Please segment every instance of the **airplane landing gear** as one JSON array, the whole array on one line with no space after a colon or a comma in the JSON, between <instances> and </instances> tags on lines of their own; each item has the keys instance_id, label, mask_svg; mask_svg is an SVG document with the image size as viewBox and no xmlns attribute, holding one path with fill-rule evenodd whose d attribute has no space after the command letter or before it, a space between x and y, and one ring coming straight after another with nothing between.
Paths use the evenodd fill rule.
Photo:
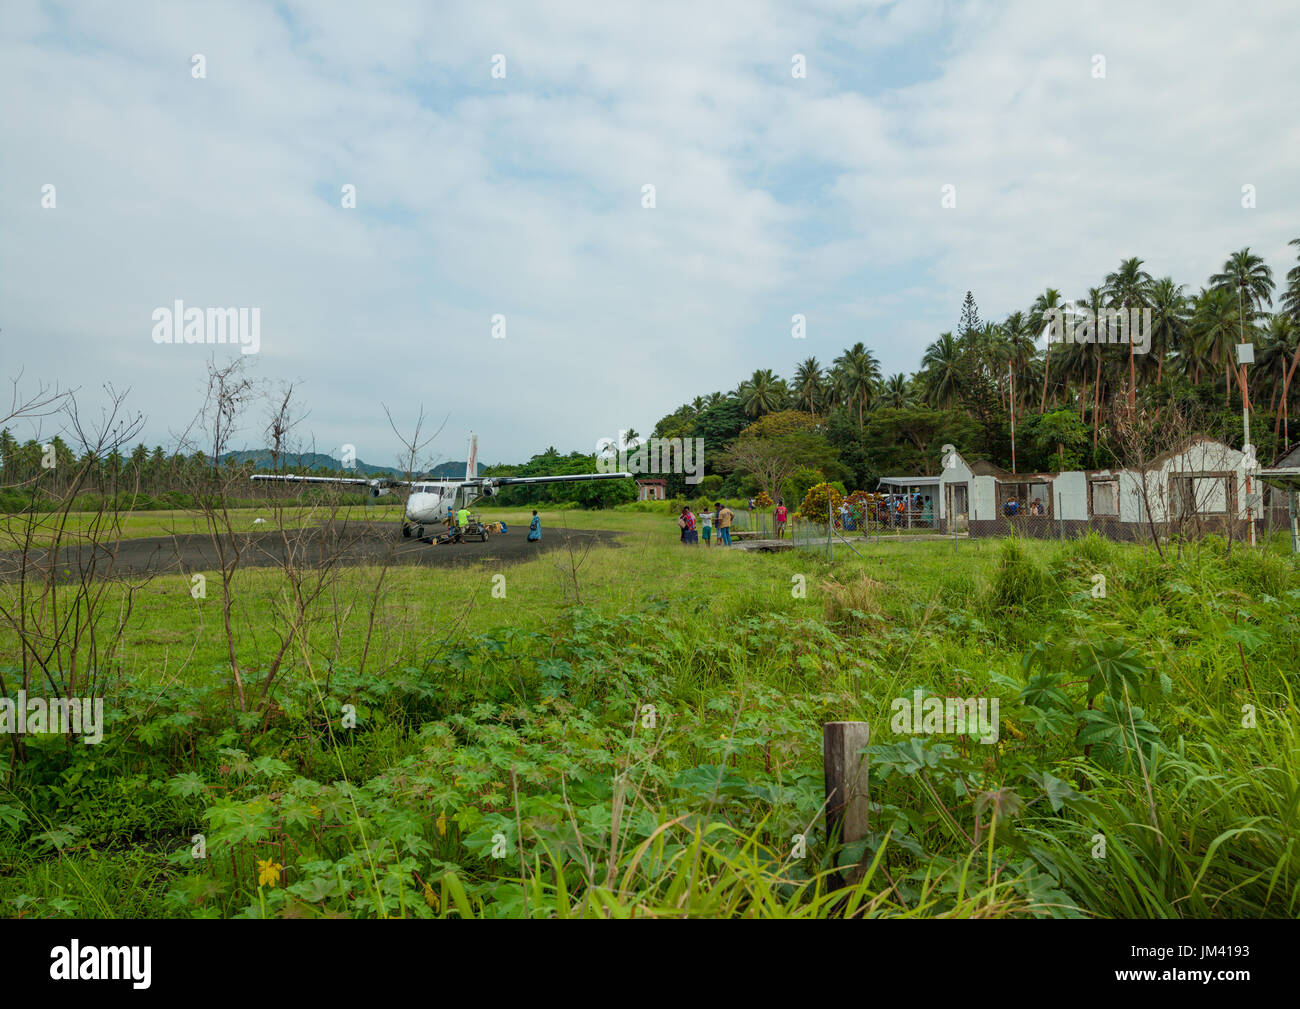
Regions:
<instances>
[{"instance_id":1,"label":"airplane landing gear","mask_svg":"<svg viewBox=\"0 0 1300 1009\"><path fill-rule=\"evenodd\" d=\"M404 522L402 526L401 534L403 538L410 538L411 534L411 529L409 525Z\"/></svg>"}]
</instances>

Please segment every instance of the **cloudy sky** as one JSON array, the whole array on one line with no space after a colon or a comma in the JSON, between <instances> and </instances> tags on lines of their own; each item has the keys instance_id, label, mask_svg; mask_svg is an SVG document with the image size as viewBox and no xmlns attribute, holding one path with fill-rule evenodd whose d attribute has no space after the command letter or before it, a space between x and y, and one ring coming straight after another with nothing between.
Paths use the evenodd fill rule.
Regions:
<instances>
[{"instance_id":1,"label":"cloudy sky","mask_svg":"<svg viewBox=\"0 0 1300 1009\"><path fill-rule=\"evenodd\" d=\"M814 2L494 3L50 3L4 0L0 36L0 374L72 386L93 407L104 383L131 389L130 404L147 416L144 440L167 444L197 411L210 354L227 361L238 348L154 343L154 309L171 306L259 308L260 352L246 356L251 375L270 384L294 380L310 413L302 432L322 452L352 443L363 461L391 465L399 451L381 405L408 424L422 407L446 429L430 451L435 459L463 458L466 431L478 431L484 461L520 461L548 446L587 451L625 426L647 432L660 416L697 395L732 388L759 366L787 375L808 355L825 362L862 339L890 372L915 370L926 343L957 324L963 292L972 289L984 318L999 319L1051 284L1076 297L1130 255L1196 290L1231 251L1248 245L1284 277L1300 230L1300 10L1294 2L1212 2ZM260 445L263 414L256 410L235 440ZM791 338L793 315L807 317L806 339ZM1242 186L1254 186L1255 207L1243 207Z\"/></svg>"}]
</instances>

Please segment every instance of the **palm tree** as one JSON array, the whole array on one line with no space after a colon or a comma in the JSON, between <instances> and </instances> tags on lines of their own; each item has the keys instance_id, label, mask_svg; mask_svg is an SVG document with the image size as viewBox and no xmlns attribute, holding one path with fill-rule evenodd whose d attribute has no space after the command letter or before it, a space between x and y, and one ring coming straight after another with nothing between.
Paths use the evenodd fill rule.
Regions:
<instances>
[{"instance_id":1,"label":"palm tree","mask_svg":"<svg viewBox=\"0 0 1300 1009\"><path fill-rule=\"evenodd\" d=\"M1059 290L1049 287L1035 299L1029 313L1029 317L1032 324L1046 327L1049 322L1049 315L1052 310L1061 308L1061 296ZM1046 403L1050 370L1051 343L1049 339L1046 345L1043 380L1042 398L1040 404L1040 413L1046 412ZM1044 331L1039 329L1040 334Z\"/></svg>"},{"instance_id":2,"label":"palm tree","mask_svg":"<svg viewBox=\"0 0 1300 1009\"><path fill-rule=\"evenodd\" d=\"M1149 304L1149 294L1154 281L1150 274L1141 268L1144 261L1136 256L1122 261L1119 268L1105 277L1102 290L1109 307L1143 307Z\"/></svg>"},{"instance_id":3,"label":"palm tree","mask_svg":"<svg viewBox=\"0 0 1300 1009\"><path fill-rule=\"evenodd\" d=\"M1080 422L1086 420L1087 408L1088 369L1092 366L1090 345L1067 342L1055 351L1058 362L1055 379L1052 383L1053 403L1060 402L1067 402L1075 393L1073 376L1080 375L1084 376L1083 388L1077 397ZM1064 313L1064 324L1068 333L1081 322L1080 308L1087 304L1082 300L1063 299L1057 307Z\"/></svg>"},{"instance_id":4,"label":"palm tree","mask_svg":"<svg viewBox=\"0 0 1300 1009\"><path fill-rule=\"evenodd\" d=\"M743 410L747 416L756 418L781 409L784 405L787 398L785 382L776 376L772 369L761 369L755 371L749 380L743 383L738 391Z\"/></svg>"},{"instance_id":5,"label":"palm tree","mask_svg":"<svg viewBox=\"0 0 1300 1009\"><path fill-rule=\"evenodd\" d=\"M1203 287L1198 293L1188 298L1187 307L1187 332L1177 356L1178 370L1194 385L1199 385L1201 372L1210 370L1213 366L1209 354L1209 348L1205 339L1205 330L1203 319L1207 310L1206 304L1210 296L1209 291Z\"/></svg>"},{"instance_id":6,"label":"palm tree","mask_svg":"<svg viewBox=\"0 0 1300 1009\"><path fill-rule=\"evenodd\" d=\"M871 403L880 375L879 365L874 355L861 341L835 359L833 380L835 387L851 410L856 403L860 430L863 428L863 409Z\"/></svg>"},{"instance_id":7,"label":"palm tree","mask_svg":"<svg viewBox=\"0 0 1300 1009\"><path fill-rule=\"evenodd\" d=\"M958 343L951 332L943 332L938 339L927 347L922 360L922 383L926 392L927 402L933 407L947 409L957 400L960 390L959 364L960 350Z\"/></svg>"},{"instance_id":8,"label":"palm tree","mask_svg":"<svg viewBox=\"0 0 1300 1009\"><path fill-rule=\"evenodd\" d=\"M1238 339L1240 343L1246 343L1245 326L1252 323L1265 304L1271 306L1274 283L1271 270L1260 257L1250 253L1248 246L1232 254L1224 263L1223 271L1210 277L1211 288L1222 290L1235 290L1238 301ZM1236 372L1230 355L1225 364L1235 376Z\"/></svg>"},{"instance_id":9,"label":"palm tree","mask_svg":"<svg viewBox=\"0 0 1300 1009\"><path fill-rule=\"evenodd\" d=\"M1003 406L1007 405L1006 387L1002 381L1007 372L1010 355L1009 344L1006 335L999 325L986 322L965 334L965 351L978 364L982 379L994 387Z\"/></svg>"},{"instance_id":10,"label":"palm tree","mask_svg":"<svg viewBox=\"0 0 1300 1009\"><path fill-rule=\"evenodd\" d=\"M1188 327L1188 310L1187 299L1183 292L1183 285L1176 285L1171 277L1157 279L1151 286L1150 297L1152 312L1152 328L1150 354L1156 355L1156 385L1162 381L1164 359L1169 353L1178 351L1187 337Z\"/></svg>"},{"instance_id":11,"label":"palm tree","mask_svg":"<svg viewBox=\"0 0 1300 1009\"><path fill-rule=\"evenodd\" d=\"M880 389L880 401L883 406L891 408L904 408L914 405L914 397L912 384L904 374L899 373L891 376L883 383Z\"/></svg>"},{"instance_id":12,"label":"palm tree","mask_svg":"<svg viewBox=\"0 0 1300 1009\"><path fill-rule=\"evenodd\" d=\"M1197 295L1192 318L1192 343L1194 351L1196 371L1194 381L1199 381L1201 367L1224 368L1225 380L1225 403L1229 401L1233 371L1231 363L1232 355L1231 344L1238 339L1240 316L1238 301L1230 289L1219 287L1203 290Z\"/></svg>"},{"instance_id":13,"label":"palm tree","mask_svg":"<svg viewBox=\"0 0 1300 1009\"><path fill-rule=\"evenodd\" d=\"M1289 399L1291 382L1300 359L1300 326L1291 316L1279 312L1271 316L1262 337L1258 366L1262 374L1271 375L1273 379L1273 400L1276 404L1274 439L1282 432L1284 448L1289 448Z\"/></svg>"},{"instance_id":14,"label":"palm tree","mask_svg":"<svg viewBox=\"0 0 1300 1009\"><path fill-rule=\"evenodd\" d=\"M1097 342L1097 334L1094 327L1093 342L1083 347L1091 347L1094 368L1093 387L1093 422L1094 432L1093 447L1095 452L1098 446L1101 411L1103 378L1103 345ZM1095 328L1103 312L1106 293L1105 288L1089 288L1085 304L1089 310ZM1086 381L1084 396L1086 400Z\"/></svg>"},{"instance_id":15,"label":"palm tree","mask_svg":"<svg viewBox=\"0 0 1300 1009\"><path fill-rule=\"evenodd\" d=\"M1266 265L1261 257L1251 254L1249 248L1243 248L1229 257L1224 264L1223 271L1210 277L1211 289L1235 291L1241 298L1243 309L1239 323L1244 333L1244 324L1251 321L1262 309L1265 304L1271 306L1274 283L1271 269Z\"/></svg>"},{"instance_id":16,"label":"palm tree","mask_svg":"<svg viewBox=\"0 0 1300 1009\"><path fill-rule=\"evenodd\" d=\"M1291 268L1287 275L1287 287L1282 300L1282 307L1296 322L1300 324L1300 264ZM1300 247L1300 237L1289 241L1290 245Z\"/></svg>"},{"instance_id":17,"label":"palm tree","mask_svg":"<svg viewBox=\"0 0 1300 1009\"><path fill-rule=\"evenodd\" d=\"M161 446L155 446L150 458L149 468L150 472L152 493L159 494L165 475L167 461L166 456Z\"/></svg>"},{"instance_id":18,"label":"palm tree","mask_svg":"<svg viewBox=\"0 0 1300 1009\"><path fill-rule=\"evenodd\" d=\"M1122 261L1118 270L1107 275L1103 285L1103 291L1110 307L1128 310L1149 307L1151 290L1154 282L1150 274L1141 269L1143 261L1135 256ZM1129 383L1130 409L1135 407L1136 383L1133 335L1129 334L1129 363L1130 379Z\"/></svg>"},{"instance_id":19,"label":"palm tree","mask_svg":"<svg viewBox=\"0 0 1300 1009\"><path fill-rule=\"evenodd\" d=\"M1036 340L1038 332L1024 312L1017 311L1010 314L1002 324L1000 328L1005 340L1008 365L1016 391L1015 400L1012 404L1013 411L1017 406L1022 406L1025 399L1028 375L1037 355Z\"/></svg>"},{"instance_id":20,"label":"palm tree","mask_svg":"<svg viewBox=\"0 0 1300 1009\"><path fill-rule=\"evenodd\" d=\"M815 415L818 414L818 407L826 404L827 398L826 383L822 367L815 357L810 357L798 365L793 384L793 392L797 407Z\"/></svg>"}]
</instances>

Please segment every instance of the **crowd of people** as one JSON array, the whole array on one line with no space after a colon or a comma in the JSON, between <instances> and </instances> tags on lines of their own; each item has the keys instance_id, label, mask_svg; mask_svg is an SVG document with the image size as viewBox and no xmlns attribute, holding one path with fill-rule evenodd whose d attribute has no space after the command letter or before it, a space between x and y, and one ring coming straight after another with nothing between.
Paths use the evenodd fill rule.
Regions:
<instances>
[{"instance_id":1,"label":"crowd of people","mask_svg":"<svg viewBox=\"0 0 1300 1009\"><path fill-rule=\"evenodd\" d=\"M850 509L846 503L841 506L842 528L853 529L873 520L878 526L900 528L933 526L935 517L931 495L915 494L880 494L859 509Z\"/></svg>"},{"instance_id":2,"label":"crowd of people","mask_svg":"<svg viewBox=\"0 0 1300 1009\"><path fill-rule=\"evenodd\" d=\"M733 511L720 502L716 502L712 511L703 511L697 516L688 506L683 506L678 521L682 543L686 545L698 545L702 534L705 546L714 546L713 529L717 529L716 545L731 546L731 529L735 516Z\"/></svg>"},{"instance_id":3,"label":"crowd of people","mask_svg":"<svg viewBox=\"0 0 1300 1009\"><path fill-rule=\"evenodd\" d=\"M1009 518L1013 518L1020 514L1021 510L1020 502L1016 496L1012 495L1004 502L1003 509L1004 515ZM1029 502L1027 514L1037 517L1045 516L1046 511L1041 500L1035 498Z\"/></svg>"},{"instance_id":4,"label":"crowd of people","mask_svg":"<svg viewBox=\"0 0 1300 1009\"><path fill-rule=\"evenodd\" d=\"M930 495L916 494L871 494L865 501L860 499L851 504L846 500L841 502L833 515L835 527L842 530L867 532L872 529L933 527L935 523L934 507ZM732 545L731 533L736 513L718 501L708 510L702 509L697 513L688 506L683 506L678 516L681 543L685 545ZM796 518L780 498L772 509L773 532L777 539L785 538ZM758 506L752 497L748 502L751 519Z\"/></svg>"}]
</instances>

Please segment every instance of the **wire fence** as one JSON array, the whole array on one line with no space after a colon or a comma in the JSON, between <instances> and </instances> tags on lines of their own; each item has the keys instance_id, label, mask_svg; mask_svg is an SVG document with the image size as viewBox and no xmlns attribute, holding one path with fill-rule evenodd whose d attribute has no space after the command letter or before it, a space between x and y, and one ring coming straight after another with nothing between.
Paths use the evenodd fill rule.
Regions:
<instances>
[{"instance_id":1,"label":"wire fence","mask_svg":"<svg viewBox=\"0 0 1300 1009\"><path fill-rule=\"evenodd\" d=\"M788 541L797 549L827 551L838 545L860 546L862 541L884 536L894 537L952 535L952 525L938 517L929 506L917 506L913 500L894 498L846 506L817 522L791 512L785 524L777 523L772 509L738 510L732 529L754 539ZM1056 515L1027 512L1004 513L994 518L971 520L964 515L958 520L958 534L977 538L1014 536L1035 539L1074 539L1094 532L1116 542L1150 542L1153 531L1146 522L1121 521L1118 516L1092 516L1085 520L1063 519ZM1163 540L1175 535L1195 540L1211 532L1240 539L1248 534L1248 524L1243 520L1234 521L1225 517L1198 517L1158 524L1155 533ZM1263 535L1290 528L1289 510L1274 499L1256 513L1257 529Z\"/></svg>"},{"instance_id":2,"label":"wire fence","mask_svg":"<svg viewBox=\"0 0 1300 1009\"><path fill-rule=\"evenodd\" d=\"M828 519L833 518L834 529L848 537L884 534L929 533L943 532L942 526L931 508L912 506L880 508L859 505L833 511L831 516L810 520L791 512L783 525L777 522L774 512L768 509L737 512L733 528L744 533L753 533L758 539L779 538L795 535L795 530L807 527L820 530L824 539L827 534ZM799 534L802 538L814 534L809 532Z\"/></svg>"},{"instance_id":3,"label":"wire fence","mask_svg":"<svg viewBox=\"0 0 1300 1009\"><path fill-rule=\"evenodd\" d=\"M834 553L835 546L857 548L872 537L935 534L943 531L931 508L906 503L900 508L897 502L890 502L888 508L870 503L856 503L835 509L824 520L816 521L791 512L784 523L778 522L773 509L738 510L731 531L744 539L783 542L797 549Z\"/></svg>"}]
</instances>

